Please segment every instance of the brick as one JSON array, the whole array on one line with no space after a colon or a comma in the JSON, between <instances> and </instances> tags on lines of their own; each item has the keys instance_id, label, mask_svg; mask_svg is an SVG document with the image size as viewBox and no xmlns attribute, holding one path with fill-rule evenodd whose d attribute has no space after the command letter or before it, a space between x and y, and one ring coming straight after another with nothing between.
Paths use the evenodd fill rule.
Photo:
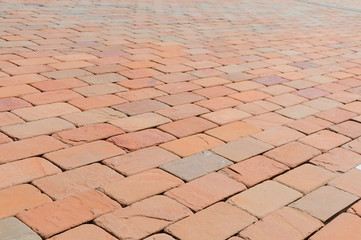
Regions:
<instances>
[{"instance_id":1,"label":"brick","mask_svg":"<svg viewBox=\"0 0 361 240\"><path fill-rule=\"evenodd\" d=\"M58 150L66 147L66 145L55 139L51 137L47 136L39 136L36 137L8 143L0 145L0 164L5 163L20 159L27 158Z\"/></svg>"},{"instance_id":2,"label":"brick","mask_svg":"<svg viewBox=\"0 0 361 240\"><path fill-rule=\"evenodd\" d=\"M208 77L210 78L205 78L193 80L191 82L201 86L204 87L210 87L215 86L227 84L232 82L231 81L218 77Z\"/></svg>"},{"instance_id":3,"label":"brick","mask_svg":"<svg viewBox=\"0 0 361 240\"><path fill-rule=\"evenodd\" d=\"M205 100L197 102L196 104L209 109L213 111L215 111L227 108L234 107L240 104L241 102L229 97L216 97L218 98L213 98L209 100Z\"/></svg>"},{"instance_id":4,"label":"brick","mask_svg":"<svg viewBox=\"0 0 361 240\"><path fill-rule=\"evenodd\" d=\"M95 220L96 224L97 224L121 239L142 239L151 234L158 232L173 222L192 215L191 211L185 207L173 200L164 196L155 196L136 203L130 206L100 217Z\"/></svg>"},{"instance_id":5,"label":"brick","mask_svg":"<svg viewBox=\"0 0 361 240\"><path fill-rule=\"evenodd\" d=\"M309 164L304 164L290 171L275 178L275 180L294 189L303 193L303 194L307 194L326 184L330 181L337 176L337 175L325 169Z\"/></svg>"},{"instance_id":6,"label":"brick","mask_svg":"<svg viewBox=\"0 0 361 240\"><path fill-rule=\"evenodd\" d=\"M65 70L61 70L50 72L45 72L41 74L45 76L45 77L55 79L74 78L81 77L85 76L92 75L91 73L82 69L67 69Z\"/></svg>"},{"instance_id":7,"label":"brick","mask_svg":"<svg viewBox=\"0 0 361 240\"><path fill-rule=\"evenodd\" d=\"M119 118L125 117L126 115L120 112L113 109L107 108L101 108L97 109L94 109L81 112L72 113L70 114L62 115L62 118L72 123L77 126L81 126L93 124L106 122Z\"/></svg>"},{"instance_id":8,"label":"brick","mask_svg":"<svg viewBox=\"0 0 361 240\"><path fill-rule=\"evenodd\" d=\"M222 97L228 95L237 93L237 91L231 89L223 86L212 86L214 87L209 87L197 90L194 91L194 93L205 97L209 99L213 98Z\"/></svg>"},{"instance_id":9,"label":"brick","mask_svg":"<svg viewBox=\"0 0 361 240\"><path fill-rule=\"evenodd\" d=\"M25 74L42 73L49 72L55 69L52 69L54 68L44 65L33 65L31 66L19 66L2 68L2 71L11 75L21 75Z\"/></svg>"},{"instance_id":10,"label":"brick","mask_svg":"<svg viewBox=\"0 0 361 240\"><path fill-rule=\"evenodd\" d=\"M0 127L16 124L22 123L25 121L15 115L9 112L2 112L4 113L0 113Z\"/></svg>"},{"instance_id":11,"label":"brick","mask_svg":"<svg viewBox=\"0 0 361 240\"><path fill-rule=\"evenodd\" d=\"M236 121L246 118L251 116L251 115L247 113L237 109L231 108L225 108L227 109L223 109L213 112L202 115L202 117L206 119L216 123L217 124L222 125Z\"/></svg>"},{"instance_id":12,"label":"brick","mask_svg":"<svg viewBox=\"0 0 361 240\"><path fill-rule=\"evenodd\" d=\"M116 84L110 83L103 83L105 84L100 84L82 87L72 89L74 90L74 91L79 93L82 95L87 97L96 96L108 94L119 93L117 92L127 91L127 89Z\"/></svg>"},{"instance_id":13,"label":"brick","mask_svg":"<svg viewBox=\"0 0 361 240\"><path fill-rule=\"evenodd\" d=\"M30 158L9 163L0 165L0 189L10 187L16 185L25 183L30 182L36 179L52 175L57 174L61 172L61 170L46 160L38 157L33 157L35 158Z\"/></svg>"},{"instance_id":14,"label":"brick","mask_svg":"<svg viewBox=\"0 0 361 240\"><path fill-rule=\"evenodd\" d=\"M166 108L169 106L158 101L154 100L146 99L148 100L143 100L131 102L113 106L113 108L126 114L130 115L134 115L151 112Z\"/></svg>"},{"instance_id":15,"label":"brick","mask_svg":"<svg viewBox=\"0 0 361 240\"><path fill-rule=\"evenodd\" d=\"M67 79L52 80L42 81L37 82L30 84L34 87L41 90L42 91L52 91L69 89L78 87L87 86L87 84L80 80L75 78L69 78Z\"/></svg>"},{"instance_id":16,"label":"brick","mask_svg":"<svg viewBox=\"0 0 361 240\"><path fill-rule=\"evenodd\" d=\"M137 101L147 99L152 99L158 97L167 95L167 94L161 91L154 88L144 88L140 89L134 90L118 93L117 96L121 97L129 101Z\"/></svg>"},{"instance_id":17,"label":"brick","mask_svg":"<svg viewBox=\"0 0 361 240\"><path fill-rule=\"evenodd\" d=\"M241 92L241 91L245 91L260 88L265 86L256 82L250 81L243 81L235 83L227 84L225 86Z\"/></svg>"},{"instance_id":18,"label":"brick","mask_svg":"<svg viewBox=\"0 0 361 240\"><path fill-rule=\"evenodd\" d=\"M361 201L358 201L358 202L351 206L348 210L348 212L355 214L359 216L361 216Z\"/></svg>"},{"instance_id":19,"label":"brick","mask_svg":"<svg viewBox=\"0 0 361 240\"><path fill-rule=\"evenodd\" d=\"M0 90L0 99L3 98L17 97L20 96L28 94L36 93L40 92L37 89L32 87L28 85L13 85L15 86L10 86L2 87ZM17 105L21 104L18 100L17 102ZM13 102L12 100L13 104L16 104ZM9 104L9 103L10 102L6 103ZM4 101L3 99L2 101ZM21 103L23 104L25 103Z\"/></svg>"},{"instance_id":20,"label":"brick","mask_svg":"<svg viewBox=\"0 0 361 240\"><path fill-rule=\"evenodd\" d=\"M50 198L31 185L26 184L24 185L19 185L12 187L0 190L0 219L10 217L15 215L26 210L35 208L47 203L52 202Z\"/></svg>"},{"instance_id":21,"label":"brick","mask_svg":"<svg viewBox=\"0 0 361 240\"><path fill-rule=\"evenodd\" d=\"M75 99L69 101L69 105L70 104L82 110L87 110L105 107L109 107L109 106L123 103L127 102L127 101L116 96L112 95L103 95L99 96L95 96L86 98L83 97Z\"/></svg>"},{"instance_id":22,"label":"brick","mask_svg":"<svg viewBox=\"0 0 361 240\"><path fill-rule=\"evenodd\" d=\"M287 144L280 147L274 149L266 153L265 152L265 156L272 158L292 168L297 166L303 163L320 154L322 153L320 151L316 149L298 142L292 142Z\"/></svg>"},{"instance_id":23,"label":"brick","mask_svg":"<svg viewBox=\"0 0 361 240\"><path fill-rule=\"evenodd\" d=\"M75 61L84 60L88 60L92 59L93 60L98 57L93 55L85 53L72 53L74 54L60 55L54 56L54 58L59 60L67 62L68 61Z\"/></svg>"},{"instance_id":24,"label":"brick","mask_svg":"<svg viewBox=\"0 0 361 240\"><path fill-rule=\"evenodd\" d=\"M134 132L117 136L111 138L108 140L114 143L114 144L127 150L135 150L160 144L166 142L171 141L175 139L175 137L169 134L168 134L156 129L147 129L138 132Z\"/></svg>"},{"instance_id":25,"label":"brick","mask_svg":"<svg viewBox=\"0 0 361 240\"><path fill-rule=\"evenodd\" d=\"M325 96L329 94L329 92L316 88L314 88L310 87L312 88L307 88L297 91L296 94L303 97L310 99L314 99Z\"/></svg>"},{"instance_id":26,"label":"brick","mask_svg":"<svg viewBox=\"0 0 361 240\"><path fill-rule=\"evenodd\" d=\"M55 103L37 106L28 108L16 109L12 111L15 114L19 116L27 121L31 121L38 120L46 118L55 117L59 116L73 113L80 112L80 110L76 108L69 104L60 102L62 103Z\"/></svg>"},{"instance_id":27,"label":"brick","mask_svg":"<svg viewBox=\"0 0 361 240\"><path fill-rule=\"evenodd\" d=\"M14 109L27 107L32 106L32 105L25 101L19 98L15 98L11 97L13 98L4 98L0 99L0 112L5 111L10 111Z\"/></svg>"},{"instance_id":28,"label":"brick","mask_svg":"<svg viewBox=\"0 0 361 240\"><path fill-rule=\"evenodd\" d=\"M68 129L75 128L74 125L62 119L58 118L46 118L48 119L43 119L35 121L29 122L13 125L1 127L1 131L12 137L20 139L28 138L37 136L42 135L47 135L56 132Z\"/></svg>"},{"instance_id":29,"label":"brick","mask_svg":"<svg viewBox=\"0 0 361 240\"><path fill-rule=\"evenodd\" d=\"M267 151L273 148L273 146L255 139L250 137L244 137L237 140L233 141L221 146L213 148L212 151L222 156L235 162L239 162L246 159L262 153Z\"/></svg>"},{"instance_id":30,"label":"brick","mask_svg":"<svg viewBox=\"0 0 361 240\"><path fill-rule=\"evenodd\" d=\"M265 217L265 218L243 230L239 235L247 239L261 240L265 239L274 240L284 239L301 240L305 239L324 225L321 222L314 218L308 215L294 209L287 207L283 207L285 208L280 209Z\"/></svg>"},{"instance_id":31,"label":"brick","mask_svg":"<svg viewBox=\"0 0 361 240\"><path fill-rule=\"evenodd\" d=\"M302 132L306 134L310 134L326 128L332 125L332 123L319 118L313 117L315 116L312 116L301 119L291 122L287 124L288 126Z\"/></svg>"},{"instance_id":32,"label":"brick","mask_svg":"<svg viewBox=\"0 0 361 240\"><path fill-rule=\"evenodd\" d=\"M232 236L257 220L255 218L239 208L235 207L223 202L221 202L207 208L207 209L201 211L194 215L184 219L166 228L166 232L167 232L180 239L189 240L195 239L200 240L206 240L210 239L217 240L222 240Z\"/></svg>"},{"instance_id":33,"label":"brick","mask_svg":"<svg viewBox=\"0 0 361 240\"><path fill-rule=\"evenodd\" d=\"M230 97L234 98L243 102L253 102L259 100L265 99L266 98L271 97L271 96L263 92L255 90L248 90L250 91L246 91L230 95Z\"/></svg>"},{"instance_id":34,"label":"brick","mask_svg":"<svg viewBox=\"0 0 361 240\"><path fill-rule=\"evenodd\" d=\"M329 185L345 191L355 195L359 197L361 197L361 188L359 184L361 177L361 171L357 169L353 169L338 177L330 182Z\"/></svg>"},{"instance_id":35,"label":"brick","mask_svg":"<svg viewBox=\"0 0 361 240\"><path fill-rule=\"evenodd\" d=\"M361 114L361 110L360 109L361 105L359 101L354 101L356 102L349 103L341 107L344 109L348 111L355 112L353 113Z\"/></svg>"},{"instance_id":36,"label":"brick","mask_svg":"<svg viewBox=\"0 0 361 240\"><path fill-rule=\"evenodd\" d=\"M156 234L144 239L145 240L175 240L174 238L169 235L162 233L158 234Z\"/></svg>"},{"instance_id":37,"label":"brick","mask_svg":"<svg viewBox=\"0 0 361 240\"><path fill-rule=\"evenodd\" d=\"M204 99L204 97L198 95L190 92L182 92L184 93L172 94L173 95L164 96L156 98L156 100L157 100L170 105L173 106L179 105L196 102Z\"/></svg>"},{"instance_id":38,"label":"brick","mask_svg":"<svg viewBox=\"0 0 361 240\"><path fill-rule=\"evenodd\" d=\"M168 108L160 109L155 112L159 114L169 118L173 120L178 120L203 114L209 112L209 110L207 109L194 104L183 104L185 105L180 105Z\"/></svg>"},{"instance_id":39,"label":"brick","mask_svg":"<svg viewBox=\"0 0 361 240\"><path fill-rule=\"evenodd\" d=\"M171 122L171 120L155 113L144 113L142 114L141 114L129 117L121 118L115 120L109 121L109 123L118 127L127 132L132 132L141 130L154 127Z\"/></svg>"},{"instance_id":40,"label":"brick","mask_svg":"<svg viewBox=\"0 0 361 240\"><path fill-rule=\"evenodd\" d=\"M12 142L14 141L9 137L3 133L0 132L0 144Z\"/></svg>"},{"instance_id":41,"label":"brick","mask_svg":"<svg viewBox=\"0 0 361 240\"><path fill-rule=\"evenodd\" d=\"M65 143L73 145L77 145L98 140L105 139L111 137L115 135L119 135L124 133L124 131L110 124L104 123L95 123L97 124L88 125L81 127L67 130L58 132L52 136L60 140Z\"/></svg>"},{"instance_id":42,"label":"brick","mask_svg":"<svg viewBox=\"0 0 361 240\"><path fill-rule=\"evenodd\" d=\"M357 240L359 237L361 233L361 229L360 227L361 223L361 219L358 217L354 215L348 213L344 213L339 216L333 220L322 229L311 237L310 240L335 240L340 239Z\"/></svg>"},{"instance_id":43,"label":"brick","mask_svg":"<svg viewBox=\"0 0 361 240\"><path fill-rule=\"evenodd\" d=\"M168 83L170 84L156 86L156 88L162 91L166 92L170 94L175 94L190 91L198 89L202 88L201 87L197 85L190 82L180 82L178 83Z\"/></svg>"},{"instance_id":44,"label":"brick","mask_svg":"<svg viewBox=\"0 0 361 240\"><path fill-rule=\"evenodd\" d=\"M253 186L265 180L272 178L272 177L280 174L285 171L290 170L287 166L277 162L273 160L263 156L256 156L251 158L230 166L228 167L237 173L238 173L235 178L239 181L243 183L248 187Z\"/></svg>"},{"instance_id":45,"label":"brick","mask_svg":"<svg viewBox=\"0 0 361 240\"><path fill-rule=\"evenodd\" d=\"M231 123L206 131L206 135L207 134L220 139L224 141L228 142L239 139L240 138L248 136L261 131L263 130L248 124L238 121L236 122Z\"/></svg>"},{"instance_id":46,"label":"brick","mask_svg":"<svg viewBox=\"0 0 361 240\"><path fill-rule=\"evenodd\" d=\"M278 127L270 129L265 130L265 131L253 134L252 137L253 137L267 143L275 146L279 146L298 139L305 136L305 135L295 130L286 127L280 126L282 127Z\"/></svg>"},{"instance_id":47,"label":"brick","mask_svg":"<svg viewBox=\"0 0 361 240\"><path fill-rule=\"evenodd\" d=\"M90 191L84 192L70 197L47 204L32 210L24 212L16 216L20 219L20 220L37 232L41 237L47 238L83 223L91 221L99 216L115 210L120 205L99 192L92 190Z\"/></svg>"},{"instance_id":48,"label":"brick","mask_svg":"<svg viewBox=\"0 0 361 240\"><path fill-rule=\"evenodd\" d=\"M244 185L232 179L221 173L211 173L180 186L176 188L170 190L165 193L165 195L170 197L181 203L186 206L195 211L199 211L208 206L237 193L246 189Z\"/></svg>"},{"instance_id":49,"label":"brick","mask_svg":"<svg viewBox=\"0 0 361 240\"><path fill-rule=\"evenodd\" d=\"M321 97L321 98L314 99L304 103L303 104L315 109L319 110L320 111L325 111L334 108L342 106L343 105L339 102L326 98Z\"/></svg>"},{"instance_id":50,"label":"brick","mask_svg":"<svg viewBox=\"0 0 361 240\"><path fill-rule=\"evenodd\" d=\"M72 147L49 153L45 154L44 157L48 159L52 162L59 166L63 169L69 170L74 168L103 160L112 157L126 153L122 149L108 142L104 141L97 141L93 142L84 144Z\"/></svg>"},{"instance_id":51,"label":"brick","mask_svg":"<svg viewBox=\"0 0 361 240\"><path fill-rule=\"evenodd\" d=\"M123 174L127 176L142 172L150 169L155 168L163 164L174 161L179 159L178 156L163 149L158 147L151 147L139 150L119 156L104 160L103 163Z\"/></svg>"},{"instance_id":52,"label":"brick","mask_svg":"<svg viewBox=\"0 0 361 240\"><path fill-rule=\"evenodd\" d=\"M126 88L131 89L139 89L143 88L156 86L162 84L162 82L152 78L141 78L143 79L127 80L116 83Z\"/></svg>"},{"instance_id":53,"label":"brick","mask_svg":"<svg viewBox=\"0 0 361 240\"><path fill-rule=\"evenodd\" d=\"M22 98L34 105L39 105L52 103L59 102L65 102L70 100L79 98L83 98L81 95L73 91L69 90L56 90L58 91L53 91L38 93L22 96Z\"/></svg>"},{"instance_id":54,"label":"brick","mask_svg":"<svg viewBox=\"0 0 361 240\"><path fill-rule=\"evenodd\" d=\"M182 82L189 81L197 78L189 74L185 73L181 73L177 72L178 73L173 73L161 75L154 76L154 78L159 80L165 83L171 83Z\"/></svg>"},{"instance_id":55,"label":"brick","mask_svg":"<svg viewBox=\"0 0 361 240\"><path fill-rule=\"evenodd\" d=\"M312 159L310 162L319 166L321 166L331 171L336 172L346 172L352 168L357 166L357 165L361 164L361 156L358 154L348 150L341 148L335 148L323 154Z\"/></svg>"},{"instance_id":56,"label":"brick","mask_svg":"<svg viewBox=\"0 0 361 240\"><path fill-rule=\"evenodd\" d=\"M3 240L26 239L27 240L41 240L41 237L38 235L27 226L16 218L14 217L8 217L10 218L1 219L0 222L0 238Z\"/></svg>"},{"instance_id":57,"label":"brick","mask_svg":"<svg viewBox=\"0 0 361 240\"><path fill-rule=\"evenodd\" d=\"M300 104L292 106L282 109L275 112L278 113L290 118L297 119L302 119L315 114L318 113L318 110L312 108L301 104Z\"/></svg>"},{"instance_id":58,"label":"brick","mask_svg":"<svg viewBox=\"0 0 361 240\"><path fill-rule=\"evenodd\" d=\"M218 170L231 164L232 162L224 158L209 151L205 151L200 153L199 153L177 160L161 165L161 168L174 175L186 181L190 181L194 179L213 172Z\"/></svg>"},{"instance_id":59,"label":"brick","mask_svg":"<svg viewBox=\"0 0 361 240\"><path fill-rule=\"evenodd\" d=\"M338 134L335 133L328 130L323 130L318 132L300 139L301 142L319 149L322 151L326 151L341 145L351 140L351 139L342 135Z\"/></svg>"},{"instance_id":60,"label":"brick","mask_svg":"<svg viewBox=\"0 0 361 240\"><path fill-rule=\"evenodd\" d=\"M347 111L338 108L335 108L316 114L316 117L318 117L334 123L340 123L347 120L357 116L357 114Z\"/></svg>"},{"instance_id":61,"label":"brick","mask_svg":"<svg viewBox=\"0 0 361 240\"><path fill-rule=\"evenodd\" d=\"M71 69L83 68L87 67L94 66L94 65L88 62L84 61L66 61L68 62L64 62L52 63L47 66L49 66L58 70Z\"/></svg>"},{"instance_id":62,"label":"brick","mask_svg":"<svg viewBox=\"0 0 361 240\"><path fill-rule=\"evenodd\" d=\"M105 240L116 240L116 238L111 235L104 230L92 224L84 224L72 229L71 229L65 232L55 236L49 239L50 240L96 240L100 239Z\"/></svg>"},{"instance_id":63,"label":"brick","mask_svg":"<svg viewBox=\"0 0 361 240\"><path fill-rule=\"evenodd\" d=\"M95 189L101 186L117 181L122 180L124 177L107 167L96 163L95 164L89 165L60 173L56 175L46 177L33 181L33 184L45 193L54 199L58 200L83 192L93 189Z\"/></svg>"},{"instance_id":64,"label":"brick","mask_svg":"<svg viewBox=\"0 0 361 240\"><path fill-rule=\"evenodd\" d=\"M288 123L292 122L292 120L281 115L273 112L269 112L271 113L267 113L252 117L243 120L244 122L259 128L264 129L274 128L275 127L287 124Z\"/></svg>"},{"instance_id":65,"label":"brick","mask_svg":"<svg viewBox=\"0 0 361 240\"><path fill-rule=\"evenodd\" d=\"M159 194L177 186L181 185L183 181L161 170L157 169L152 169L141 173L130 176L122 180L113 182L102 186L102 190L109 196L122 204L129 205L133 203L157 194Z\"/></svg>"},{"instance_id":66,"label":"brick","mask_svg":"<svg viewBox=\"0 0 361 240\"><path fill-rule=\"evenodd\" d=\"M161 130L169 133L179 138L184 137L195 134L200 133L212 128L217 127L217 125L211 122L201 118L193 117L189 117L191 118L188 118L169 123L157 127Z\"/></svg>"},{"instance_id":67,"label":"brick","mask_svg":"<svg viewBox=\"0 0 361 240\"><path fill-rule=\"evenodd\" d=\"M343 147L343 148L354 151L355 152L361 154L361 139L359 139L361 138L357 139L353 141L349 142L341 147Z\"/></svg>"},{"instance_id":68,"label":"brick","mask_svg":"<svg viewBox=\"0 0 361 240\"><path fill-rule=\"evenodd\" d=\"M285 79L275 75L270 75L272 76L269 76L258 78L253 81L255 81L259 83L267 85L267 86L287 82L287 79Z\"/></svg>"},{"instance_id":69,"label":"brick","mask_svg":"<svg viewBox=\"0 0 361 240\"><path fill-rule=\"evenodd\" d=\"M294 190L276 182L272 181L266 181L236 195L229 199L228 202L245 210L253 215L257 216L258 218L262 218L274 211L296 200L302 196L302 194Z\"/></svg>"},{"instance_id":70,"label":"brick","mask_svg":"<svg viewBox=\"0 0 361 240\"><path fill-rule=\"evenodd\" d=\"M128 70L120 71L119 74L130 79L134 79L141 78L157 76L158 75L162 75L162 73L156 70L149 68L142 68L140 69Z\"/></svg>"},{"instance_id":71,"label":"brick","mask_svg":"<svg viewBox=\"0 0 361 240\"><path fill-rule=\"evenodd\" d=\"M360 123L353 121L347 121L337 125L331 126L330 129L331 130L346 136L351 138L354 139L361 136L361 123Z\"/></svg>"},{"instance_id":72,"label":"brick","mask_svg":"<svg viewBox=\"0 0 361 240\"><path fill-rule=\"evenodd\" d=\"M256 115L262 114L277 110L282 108L282 107L276 104L267 101L261 100L257 100L259 101L256 101L248 103L238 105L236 108L251 114Z\"/></svg>"},{"instance_id":73,"label":"brick","mask_svg":"<svg viewBox=\"0 0 361 240\"><path fill-rule=\"evenodd\" d=\"M287 107L302 103L307 101L307 99L299 96L292 93L284 93L286 94L278 95L273 97L267 98L267 101L269 101L275 104L282 105L280 106ZM311 105L310 107L312 107Z\"/></svg>"},{"instance_id":74,"label":"brick","mask_svg":"<svg viewBox=\"0 0 361 240\"><path fill-rule=\"evenodd\" d=\"M194 135L187 137L179 139L166 143L160 145L160 148L161 147L178 155L178 156L185 157L204 151L223 144L223 142L219 140L204 134L196 134L198 135Z\"/></svg>"},{"instance_id":75,"label":"brick","mask_svg":"<svg viewBox=\"0 0 361 240\"><path fill-rule=\"evenodd\" d=\"M340 212L344 209L351 205L359 199L357 196L351 194L337 189L333 187L328 186L324 186L308 194L302 198L290 205L290 206L295 208L312 216L319 219L324 222L328 220Z\"/></svg>"}]
</instances>

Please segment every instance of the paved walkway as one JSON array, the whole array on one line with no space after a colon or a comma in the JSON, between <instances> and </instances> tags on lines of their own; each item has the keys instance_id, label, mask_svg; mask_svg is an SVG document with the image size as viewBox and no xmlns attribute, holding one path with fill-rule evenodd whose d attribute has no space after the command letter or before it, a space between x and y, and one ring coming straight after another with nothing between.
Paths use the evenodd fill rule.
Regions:
<instances>
[{"instance_id":1,"label":"paved walkway","mask_svg":"<svg viewBox=\"0 0 361 240\"><path fill-rule=\"evenodd\" d=\"M0 240L133 240L137 239L160 240L361 240L361 3L356 0L339 1L333 0L156 0L0 0Z\"/></svg>"}]
</instances>

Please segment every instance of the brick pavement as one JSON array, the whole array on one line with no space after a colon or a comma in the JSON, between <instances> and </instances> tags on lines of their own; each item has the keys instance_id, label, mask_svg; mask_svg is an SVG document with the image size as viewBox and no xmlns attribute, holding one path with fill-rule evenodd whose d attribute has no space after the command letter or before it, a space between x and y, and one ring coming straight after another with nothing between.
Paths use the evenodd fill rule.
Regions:
<instances>
[{"instance_id":1,"label":"brick pavement","mask_svg":"<svg viewBox=\"0 0 361 240\"><path fill-rule=\"evenodd\" d=\"M361 69L360 26L361 4L356 0L339 1L287 0L183 0L83 0L0 0L0 240L137 240L305 240L361 240Z\"/></svg>"}]
</instances>

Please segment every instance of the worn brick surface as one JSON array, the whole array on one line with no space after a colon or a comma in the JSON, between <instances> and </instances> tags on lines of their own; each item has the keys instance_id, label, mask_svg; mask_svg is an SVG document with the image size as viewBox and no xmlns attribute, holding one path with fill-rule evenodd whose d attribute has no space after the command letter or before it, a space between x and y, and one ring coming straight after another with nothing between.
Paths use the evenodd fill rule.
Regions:
<instances>
[{"instance_id":1,"label":"worn brick surface","mask_svg":"<svg viewBox=\"0 0 361 240\"><path fill-rule=\"evenodd\" d=\"M359 175L361 168L361 59L359 51L361 8L356 0L289 1L283 0L166 1L131 0L113 1L88 0L80 1L22 0L0 1L0 192L24 187L35 189L33 195L14 202L7 194L0 209L4 212L19 205L20 216L29 215L24 222L47 240L81 239L212 240L237 240L254 239L291 240L358 239L360 211L356 201L344 201L345 193L360 198ZM0 240L3 229L11 240L39 240L39 236L11 217L3 228L0 222ZM39 194L55 202L36 208L27 205ZM112 202L108 197L128 206L124 212L117 203L106 210L93 203ZM94 219L109 212L108 216L94 223ZM257 220L244 212L258 216L258 222L244 229ZM320 229L317 217L326 225ZM104 191L107 197L94 191ZM192 215L186 205L196 214Z\"/></svg>"}]
</instances>

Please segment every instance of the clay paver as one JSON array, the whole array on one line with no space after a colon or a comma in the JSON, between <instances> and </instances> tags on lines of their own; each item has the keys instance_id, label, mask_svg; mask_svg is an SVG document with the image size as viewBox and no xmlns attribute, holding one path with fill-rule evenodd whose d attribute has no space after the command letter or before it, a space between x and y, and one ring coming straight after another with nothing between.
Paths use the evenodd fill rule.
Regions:
<instances>
[{"instance_id":1,"label":"clay paver","mask_svg":"<svg viewBox=\"0 0 361 240\"><path fill-rule=\"evenodd\" d=\"M359 20L361 9L358 0L282 1L251 0L203 1L134 0L100 1L0 0L0 72L0 220L15 216L45 240L139 239L152 240L259 240L326 240L341 239L354 240L360 225L361 211L358 202L360 197L361 143L361 58L359 52L360 27ZM40 240L36 234L16 235L17 222L8 234L12 240ZM178 216L166 221L157 209L168 216Z\"/></svg>"},{"instance_id":2,"label":"clay paver","mask_svg":"<svg viewBox=\"0 0 361 240\"><path fill-rule=\"evenodd\" d=\"M346 208L359 199L359 197L335 188L330 186L326 186L319 188L308 194L294 203L290 205L290 206L298 209L306 213L319 219L324 222L331 218L339 212Z\"/></svg>"},{"instance_id":3,"label":"clay paver","mask_svg":"<svg viewBox=\"0 0 361 240\"><path fill-rule=\"evenodd\" d=\"M302 196L302 194L294 190L276 182L272 181L266 181L249 189L234 196L228 200L228 202L245 210L260 218L261 218L282 207L294 201ZM267 201L263 200L267 199Z\"/></svg>"},{"instance_id":4,"label":"clay paver","mask_svg":"<svg viewBox=\"0 0 361 240\"><path fill-rule=\"evenodd\" d=\"M216 171L233 163L232 162L223 157L209 151L206 151L193 155L168 163L161 165L160 168L184 180L189 181L202 176L209 173Z\"/></svg>"},{"instance_id":5,"label":"clay paver","mask_svg":"<svg viewBox=\"0 0 361 240\"><path fill-rule=\"evenodd\" d=\"M12 240L16 239L23 240L21 239L28 240L41 240L42 238L33 231L27 226L15 217L10 217L8 218L0 219L0 238L3 240Z\"/></svg>"}]
</instances>

